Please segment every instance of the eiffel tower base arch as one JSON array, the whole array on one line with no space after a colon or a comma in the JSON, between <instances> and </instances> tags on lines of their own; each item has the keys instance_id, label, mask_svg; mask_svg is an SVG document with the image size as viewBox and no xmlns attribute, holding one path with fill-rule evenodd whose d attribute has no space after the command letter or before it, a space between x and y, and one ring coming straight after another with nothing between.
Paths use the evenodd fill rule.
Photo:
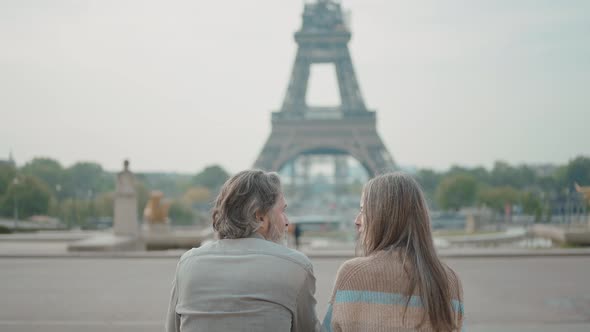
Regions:
<instances>
[{"instance_id":1,"label":"eiffel tower base arch","mask_svg":"<svg viewBox=\"0 0 590 332\"><path fill-rule=\"evenodd\" d=\"M350 155L363 165L370 177L387 172L395 170L395 164L377 133L374 116L372 119L361 120L357 119L346 121L346 119L330 120L293 120L273 121L272 132L253 167L271 171L278 171L285 165L299 156L309 154L331 154L335 155L342 154Z\"/></svg>"}]
</instances>

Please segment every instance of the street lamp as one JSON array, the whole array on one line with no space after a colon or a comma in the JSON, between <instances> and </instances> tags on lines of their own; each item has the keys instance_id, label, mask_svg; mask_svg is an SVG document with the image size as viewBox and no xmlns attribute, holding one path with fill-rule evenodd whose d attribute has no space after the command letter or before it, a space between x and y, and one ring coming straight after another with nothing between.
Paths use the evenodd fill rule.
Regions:
<instances>
[{"instance_id":1,"label":"street lamp","mask_svg":"<svg viewBox=\"0 0 590 332\"><path fill-rule=\"evenodd\" d=\"M17 194L16 189L13 189L13 193L14 211L14 217L13 215L14 221L14 229L16 232L17 228L18 215ZM19 181L18 177L15 177L12 182L14 186L15 187L19 185Z\"/></svg>"},{"instance_id":2,"label":"street lamp","mask_svg":"<svg viewBox=\"0 0 590 332\"><path fill-rule=\"evenodd\" d=\"M61 208L61 190L62 188L60 184L56 184L55 187L57 199L57 213L59 218L61 223L61 215L62 217Z\"/></svg>"}]
</instances>

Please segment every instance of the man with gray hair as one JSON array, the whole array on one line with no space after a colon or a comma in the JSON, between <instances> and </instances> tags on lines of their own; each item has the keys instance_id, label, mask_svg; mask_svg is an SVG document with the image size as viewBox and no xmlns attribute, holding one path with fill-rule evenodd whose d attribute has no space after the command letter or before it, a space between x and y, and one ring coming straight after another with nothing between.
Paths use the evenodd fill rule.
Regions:
<instances>
[{"instance_id":1,"label":"man with gray hair","mask_svg":"<svg viewBox=\"0 0 590 332\"><path fill-rule=\"evenodd\" d=\"M182 255L177 266L166 323L166 331L319 331L320 327L315 311L315 280L311 263L306 256L281 244L284 240L288 219L285 214L286 204L278 174L257 170L249 170L238 173L225 183L216 199L212 214L213 224L218 240L191 250Z\"/></svg>"}]
</instances>

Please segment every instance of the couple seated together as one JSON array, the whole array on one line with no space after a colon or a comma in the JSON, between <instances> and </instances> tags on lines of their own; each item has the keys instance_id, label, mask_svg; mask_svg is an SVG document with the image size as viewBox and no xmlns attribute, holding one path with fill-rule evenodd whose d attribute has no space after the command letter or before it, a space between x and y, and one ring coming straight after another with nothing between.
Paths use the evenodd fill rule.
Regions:
<instances>
[{"instance_id":1,"label":"couple seated together","mask_svg":"<svg viewBox=\"0 0 590 332\"><path fill-rule=\"evenodd\" d=\"M239 172L225 183L214 203L212 214L212 224L217 236L217 240L185 252L177 264L166 321L166 331L416 331L458 331L462 329L464 315L462 286L458 275L437 257L431 233L428 209L421 188L411 176L401 173L391 173L377 176L364 185L358 215L355 220L361 256L344 262L334 278L334 285L323 323L318 320L315 310L316 281L311 261L302 253L282 245L288 221L285 210L287 206L278 174L257 170Z\"/></svg>"}]
</instances>

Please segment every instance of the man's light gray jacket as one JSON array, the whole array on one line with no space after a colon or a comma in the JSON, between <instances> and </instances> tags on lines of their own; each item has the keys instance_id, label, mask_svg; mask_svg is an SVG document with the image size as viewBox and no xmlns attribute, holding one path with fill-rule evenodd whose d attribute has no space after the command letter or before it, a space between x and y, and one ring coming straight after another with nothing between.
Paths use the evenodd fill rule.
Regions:
<instances>
[{"instance_id":1,"label":"man's light gray jacket","mask_svg":"<svg viewBox=\"0 0 590 332\"><path fill-rule=\"evenodd\" d=\"M303 332L318 331L320 327L315 311L315 280L311 263L307 257L301 253L266 240L256 234L249 238L218 240L198 248L191 249L180 258L174 280L166 324L166 332L179 331L186 332L209 331L286 331Z\"/></svg>"}]
</instances>

